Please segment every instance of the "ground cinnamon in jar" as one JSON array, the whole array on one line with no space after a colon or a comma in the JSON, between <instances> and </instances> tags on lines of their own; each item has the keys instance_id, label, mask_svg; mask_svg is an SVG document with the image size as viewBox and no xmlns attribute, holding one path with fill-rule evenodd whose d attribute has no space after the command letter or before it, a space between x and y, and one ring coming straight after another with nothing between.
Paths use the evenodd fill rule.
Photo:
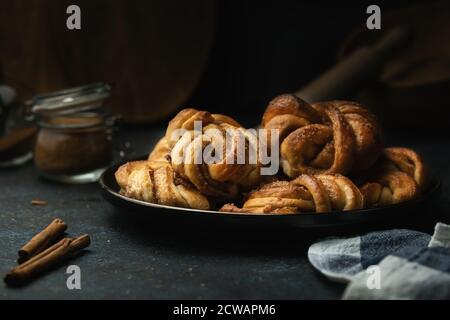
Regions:
<instances>
[{"instance_id":1,"label":"ground cinnamon in jar","mask_svg":"<svg viewBox=\"0 0 450 320\"><path fill-rule=\"evenodd\" d=\"M39 132L37 136L34 154L35 164L44 174L57 175L69 175L86 173L97 169L106 167L111 161L111 144L109 134L107 129L103 124L103 119L99 117L73 117L58 117L49 119L45 122L41 123Z\"/></svg>"},{"instance_id":2,"label":"ground cinnamon in jar","mask_svg":"<svg viewBox=\"0 0 450 320\"><path fill-rule=\"evenodd\" d=\"M110 95L110 87L102 82L70 89L35 97L33 101L32 113L38 129L34 151L34 157L35 163L42 176L57 181L69 183L85 183L97 181L104 170L112 161L112 148L111 135L115 126L115 117L111 116L103 104Z\"/></svg>"}]
</instances>

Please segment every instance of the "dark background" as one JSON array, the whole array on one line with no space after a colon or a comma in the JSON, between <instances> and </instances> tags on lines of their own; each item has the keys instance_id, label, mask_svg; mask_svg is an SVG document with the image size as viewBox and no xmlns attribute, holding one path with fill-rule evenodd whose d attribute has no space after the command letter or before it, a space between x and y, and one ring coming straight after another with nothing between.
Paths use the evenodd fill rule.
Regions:
<instances>
[{"instance_id":1,"label":"dark background","mask_svg":"<svg viewBox=\"0 0 450 320\"><path fill-rule=\"evenodd\" d=\"M92 244L87 253L72 261L83 269L83 290L67 291L65 266L55 269L22 288L12 289L0 284L0 299L340 299L345 286L330 282L311 266L307 258L307 248L319 235L308 237L300 230L292 230L287 234L262 233L257 236L250 231L238 236L234 230L219 232L205 228L200 230L186 226L163 225L135 218L126 211L112 206L102 198L98 184L64 186L41 179L32 162L24 166L0 171L0 244L0 274L4 274L16 264L17 250L55 217L60 217L68 223L70 236L88 233L92 236ZM132 142L137 155L147 154L163 133L169 117L184 105L231 115L251 126L258 123L268 101L278 94L297 90L335 63L339 47L352 29L364 24L367 18L366 9L369 4L379 4L383 12L414 1L234 1L220 0L217 5L217 18L212 47L198 85L189 97L169 111L155 105L123 100L122 110L128 111L139 106L138 111L150 109L163 120L142 124L131 124L123 130L124 138ZM140 1L87 1L97 9L86 11L86 29L79 33L58 33L47 21L56 14L57 26L63 23L66 16L61 8L72 2L63 0L0 0L0 42L0 64L5 71L0 81L13 85L19 92L19 99L24 100L38 93L100 80L115 83L114 92L122 92L138 86L142 89L154 90L144 79L152 74L139 71L139 65L148 63L151 46L138 23L134 33L126 32L124 21L133 22L133 13L119 11ZM450 148L448 138L444 135L429 137L431 131L427 129L414 134L407 129L388 136L388 144L413 148L423 155L433 172L443 183L444 190L450 176L448 163ZM449 222L450 202L447 191L410 226L431 234L436 221ZM109 66L104 78L91 69L98 65ZM30 204L34 198L48 201L47 206L35 207ZM99 30L103 30L106 41L98 44ZM409 227L413 219L405 219L400 227ZM137 39L143 45L131 48L131 41ZM334 229L321 236L337 235ZM136 76L140 78L131 83L121 82L117 79L133 81ZM185 52L173 52L173 57L182 56ZM160 95L172 95L171 91L161 91ZM433 101L423 107L428 111ZM436 116L431 125L440 119Z\"/></svg>"},{"instance_id":2,"label":"dark background","mask_svg":"<svg viewBox=\"0 0 450 320\"><path fill-rule=\"evenodd\" d=\"M298 1L294 0L238 1L214 0L167 1L43 0L0 0L1 9L0 17L0 81L11 85L19 91L21 101L38 94L97 81L105 81L114 85L114 95L109 104L114 110L122 113L133 123L165 122L185 105L215 112L223 112L241 119L261 115L268 101L280 93L291 92L299 89L336 63L338 50L354 29L364 26L367 18L366 9L371 4L380 5L383 15L388 11L418 2L427 3L432 1ZM70 31L65 28L66 8L70 4L78 4L82 9L82 31ZM253 125L260 121L256 118L248 124ZM194 26L195 19L204 21Z\"/></svg>"},{"instance_id":3,"label":"dark background","mask_svg":"<svg viewBox=\"0 0 450 320\"><path fill-rule=\"evenodd\" d=\"M243 113L251 115L255 111L263 110L269 101L278 94L296 91L336 63L338 50L340 46L353 29L365 25L367 17L366 10L369 5L376 4L380 6L383 12L419 1L299 1L292 0L276 1L248 1L219 1L219 11L217 37L214 43L207 69L198 88L188 105L204 106L212 111L227 112L237 116Z\"/></svg>"}]
</instances>

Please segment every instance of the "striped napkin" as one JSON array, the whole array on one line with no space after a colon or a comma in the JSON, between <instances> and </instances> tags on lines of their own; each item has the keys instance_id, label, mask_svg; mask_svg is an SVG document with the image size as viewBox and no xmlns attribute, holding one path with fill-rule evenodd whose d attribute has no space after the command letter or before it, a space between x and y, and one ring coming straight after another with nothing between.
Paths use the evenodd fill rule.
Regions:
<instances>
[{"instance_id":1,"label":"striped napkin","mask_svg":"<svg viewBox=\"0 0 450 320\"><path fill-rule=\"evenodd\" d=\"M308 255L309 260L316 269L333 281L348 283L342 299L450 299L450 226L438 222L433 236L416 231L399 229L369 233L362 236L350 238L329 238L314 244L309 248Z\"/></svg>"}]
</instances>

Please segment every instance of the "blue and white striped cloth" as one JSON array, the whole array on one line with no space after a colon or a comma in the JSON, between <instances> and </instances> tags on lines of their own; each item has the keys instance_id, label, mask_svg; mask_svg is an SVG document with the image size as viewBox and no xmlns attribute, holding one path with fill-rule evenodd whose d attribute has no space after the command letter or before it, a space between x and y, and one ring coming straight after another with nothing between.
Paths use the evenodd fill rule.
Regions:
<instances>
[{"instance_id":1,"label":"blue and white striped cloth","mask_svg":"<svg viewBox=\"0 0 450 320\"><path fill-rule=\"evenodd\" d=\"M309 260L316 269L333 281L348 283L342 299L450 299L450 226L438 222L433 236L415 231L398 229L371 233L359 237L347 238L329 238L314 244L309 248L308 255Z\"/></svg>"}]
</instances>

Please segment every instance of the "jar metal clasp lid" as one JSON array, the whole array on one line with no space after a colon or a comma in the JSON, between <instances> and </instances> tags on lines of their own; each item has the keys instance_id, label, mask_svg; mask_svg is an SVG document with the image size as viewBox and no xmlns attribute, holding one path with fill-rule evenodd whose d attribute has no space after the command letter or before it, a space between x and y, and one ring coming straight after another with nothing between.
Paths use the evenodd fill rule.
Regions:
<instances>
[{"instance_id":1,"label":"jar metal clasp lid","mask_svg":"<svg viewBox=\"0 0 450 320\"><path fill-rule=\"evenodd\" d=\"M111 87L107 84L103 83L95 83L93 84L87 85L38 96L33 98L31 111L33 115L50 116L54 114L63 115L87 112L94 112L102 108L104 100L110 96Z\"/></svg>"}]
</instances>

